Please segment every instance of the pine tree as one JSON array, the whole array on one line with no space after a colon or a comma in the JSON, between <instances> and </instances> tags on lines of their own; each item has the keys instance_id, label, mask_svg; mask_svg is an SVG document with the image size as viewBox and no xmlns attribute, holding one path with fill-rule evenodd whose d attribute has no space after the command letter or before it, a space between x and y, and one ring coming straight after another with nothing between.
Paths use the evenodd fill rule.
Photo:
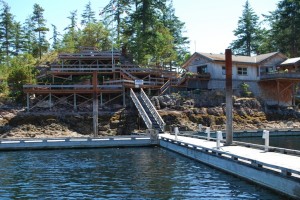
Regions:
<instances>
[{"instance_id":1,"label":"pine tree","mask_svg":"<svg viewBox=\"0 0 300 200\"><path fill-rule=\"evenodd\" d=\"M278 3L277 8L268 18L271 27L270 34L270 38L269 43L274 42L272 45L273 48L291 57L296 57L300 56L300 0L283 0Z\"/></svg>"},{"instance_id":2,"label":"pine tree","mask_svg":"<svg viewBox=\"0 0 300 200\"><path fill-rule=\"evenodd\" d=\"M188 53L188 46L187 46L189 42L187 37L183 36L183 32L185 25L185 23L180 21L178 17L175 14L175 8L174 10L173 5L172 1L171 1L164 12L163 11L162 21L165 27L168 28L174 39L173 44L174 42L174 51L176 51L176 55L177 59L176 60L173 64L174 65L180 66L186 60L186 56ZM173 63L169 63L169 64L171 68Z\"/></svg>"},{"instance_id":3,"label":"pine tree","mask_svg":"<svg viewBox=\"0 0 300 200\"><path fill-rule=\"evenodd\" d=\"M43 51L47 51L48 47L48 43L46 40L46 32L50 30L45 26L46 21L43 16L44 10L39 4L34 4L33 10L33 14L31 18L31 19L33 22L35 29L34 31L38 33L38 45L39 43L38 50L39 57L41 60L42 53Z\"/></svg>"},{"instance_id":4,"label":"pine tree","mask_svg":"<svg viewBox=\"0 0 300 200\"><path fill-rule=\"evenodd\" d=\"M238 23L238 27L233 31L235 36L238 38L231 43L229 48L231 48L234 54L250 56L252 54L256 54L258 53L258 49L261 38L260 33L261 35L261 31L258 20L259 20L258 16L255 14L248 1L249 0L247 0L244 6L244 9L242 15L239 19Z\"/></svg>"},{"instance_id":5,"label":"pine tree","mask_svg":"<svg viewBox=\"0 0 300 200\"><path fill-rule=\"evenodd\" d=\"M1 38L0 39L1 43L1 47L2 51L5 55L6 60L9 58L13 51L12 52L12 47L13 31L14 21L12 13L10 13L10 8L8 4L2 1L1 3L2 3L3 8L1 9L0 18L0 34Z\"/></svg>"},{"instance_id":6,"label":"pine tree","mask_svg":"<svg viewBox=\"0 0 300 200\"><path fill-rule=\"evenodd\" d=\"M95 17L95 13L92 9L91 2L89 1L87 5L86 3L85 9L82 14L82 18L83 18L81 22L82 25L86 25L90 23L95 23L96 21Z\"/></svg>"},{"instance_id":7,"label":"pine tree","mask_svg":"<svg viewBox=\"0 0 300 200\"><path fill-rule=\"evenodd\" d=\"M24 25L23 24L24 40L24 52L28 53L33 55L34 53L34 49L38 49L38 44L36 38L34 28L35 30L34 25L31 19L31 17L30 17L26 19Z\"/></svg>"},{"instance_id":8,"label":"pine tree","mask_svg":"<svg viewBox=\"0 0 300 200\"><path fill-rule=\"evenodd\" d=\"M68 32L63 35L62 43L62 47L63 51L72 53L78 50L79 46L79 39L80 31L77 27L77 10L70 12L70 16L67 18L70 19L70 24L63 30L65 30Z\"/></svg>"},{"instance_id":9,"label":"pine tree","mask_svg":"<svg viewBox=\"0 0 300 200\"><path fill-rule=\"evenodd\" d=\"M20 22L15 22L13 28L13 33L14 31L13 38L13 42L14 51L14 55L19 55L19 54L24 52L25 48L25 35L24 30Z\"/></svg>"},{"instance_id":10,"label":"pine tree","mask_svg":"<svg viewBox=\"0 0 300 200\"><path fill-rule=\"evenodd\" d=\"M52 47L54 50L58 50L60 46L60 43L59 34L57 30L57 27L55 25L51 24L53 29L53 35L51 39L53 40Z\"/></svg>"}]
</instances>

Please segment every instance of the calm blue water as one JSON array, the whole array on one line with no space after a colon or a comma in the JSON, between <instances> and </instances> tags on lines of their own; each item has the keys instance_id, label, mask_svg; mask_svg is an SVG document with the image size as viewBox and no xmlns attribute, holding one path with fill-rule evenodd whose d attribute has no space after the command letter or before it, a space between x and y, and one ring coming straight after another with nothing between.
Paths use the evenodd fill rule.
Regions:
<instances>
[{"instance_id":1,"label":"calm blue water","mask_svg":"<svg viewBox=\"0 0 300 200\"><path fill-rule=\"evenodd\" d=\"M22 151L18 152L0 152L0 172L1 176L0 181L0 199L118 199L231 199L268 199L272 200L287 199L271 191L249 183L235 177L214 169L195 161L161 148L119 148L75 150Z\"/></svg>"}]
</instances>

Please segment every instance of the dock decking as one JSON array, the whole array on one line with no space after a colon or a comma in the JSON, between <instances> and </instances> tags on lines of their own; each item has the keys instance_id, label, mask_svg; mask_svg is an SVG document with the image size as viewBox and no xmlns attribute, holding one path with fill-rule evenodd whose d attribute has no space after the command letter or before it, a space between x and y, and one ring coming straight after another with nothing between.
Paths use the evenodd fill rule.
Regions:
<instances>
[{"instance_id":1,"label":"dock decking","mask_svg":"<svg viewBox=\"0 0 300 200\"><path fill-rule=\"evenodd\" d=\"M290 196L294 198L300 198L300 157L298 156L284 154L272 152L266 152L262 150L240 146L225 146L223 145L218 149L215 141L209 141L207 140L181 136L177 136L177 141L174 135L166 134L160 134L160 146L197 160L209 165L259 184Z\"/></svg>"}]
</instances>

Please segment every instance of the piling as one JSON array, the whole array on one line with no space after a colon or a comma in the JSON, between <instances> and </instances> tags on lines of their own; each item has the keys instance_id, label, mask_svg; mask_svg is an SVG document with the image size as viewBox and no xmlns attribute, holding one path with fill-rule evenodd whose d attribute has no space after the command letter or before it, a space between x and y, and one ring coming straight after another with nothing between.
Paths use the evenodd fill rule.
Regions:
<instances>
[{"instance_id":1,"label":"piling","mask_svg":"<svg viewBox=\"0 0 300 200\"><path fill-rule=\"evenodd\" d=\"M233 95L232 86L232 54L231 49L226 49L225 52L226 71L226 143L224 144L229 145L231 145L233 140L232 115L233 104L232 99L232 93Z\"/></svg>"}]
</instances>

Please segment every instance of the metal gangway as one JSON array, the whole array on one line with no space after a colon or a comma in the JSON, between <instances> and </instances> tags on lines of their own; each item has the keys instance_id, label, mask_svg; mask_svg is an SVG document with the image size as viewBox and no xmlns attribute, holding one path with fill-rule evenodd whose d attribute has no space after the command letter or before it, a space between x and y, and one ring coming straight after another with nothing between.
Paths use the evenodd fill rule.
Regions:
<instances>
[{"instance_id":1,"label":"metal gangway","mask_svg":"<svg viewBox=\"0 0 300 200\"><path fill-rule=\"evenodd\" d=\"M140 92L141 93L135 93L132 88L130 91L130 96L134 103L138 111L146 125L148 129L153 129L157 130L161 133L165 131L165 123L159 114L150 100L143 90L141 87Z\"/></svg>"}]
</instances>

